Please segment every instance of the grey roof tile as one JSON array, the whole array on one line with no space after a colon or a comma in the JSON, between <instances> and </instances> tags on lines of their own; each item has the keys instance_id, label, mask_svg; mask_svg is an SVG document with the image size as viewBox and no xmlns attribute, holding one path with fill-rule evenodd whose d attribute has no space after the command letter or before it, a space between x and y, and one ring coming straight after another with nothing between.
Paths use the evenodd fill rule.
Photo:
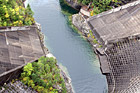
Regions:
<instances>
[{"instance_id":1,"label":"grey roof tile","mask_svg":"<svg viewBox=\"0 0 140 93\"><path fill-rule=\"evenodd\" d=\"M19 66L27 63L32 61L32 62L39 58L40 58L40 57L45 55L41 46L40 40L38 35L37 28L35 27L30 27L30 30L28 30L29 28L27 30L25 29L21 31L20 30L6 31L1 31L0 34L0 74L4 73L5 72L13 69Z\"/></svg>"},{"instance_id":2,"label":"grey roof tile","mask_svg":"<svg viewBox=\"0 0 140 93\"><path fill-rule=\"evenodd\" d=\"M140 34L139 28L140 24L140 4L139 4L135 6L131 6L129 7L116 12L110 13L103 16L90 18L90 20L88 22L91 24L90 27L95 29L96 31L100 36L101 37L103 37L107 36L108 37L106 38L102 38L103 40L103 41L116 39L121 38L122 38L135 35L138 34ZM107 38L109 37L110 35L110 38ZM93 31L94 33L94 30Z\"/></svg>"}]
</instances>

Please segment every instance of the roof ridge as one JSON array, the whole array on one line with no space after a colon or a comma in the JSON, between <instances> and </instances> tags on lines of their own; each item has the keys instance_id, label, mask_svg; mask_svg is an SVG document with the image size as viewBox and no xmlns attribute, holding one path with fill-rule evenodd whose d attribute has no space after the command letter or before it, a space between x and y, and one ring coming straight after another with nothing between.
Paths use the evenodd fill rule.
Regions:
<instances>
[{"instance_id":1,"label":"roof ridge","mask_svg":"<svg viewBox=\"0 0 140 93\"><path fill-rule=\"evenodd\" d=\"M7 32L11 31L9 32L13 31L17 31L22 30L22 31L29 30L32 28L36 28L38 26L34 25L30 25L32 26L12 26L4 27L0 27L0 32Z\"/></svg>"},{"instance_id":2,"label":"roof ridge","mask_svg":"<svg viewBox=\"0 0 140 93\"><path fill-rule=\"evenodd\" d=\"M98 18L102 16L104 16L109 14L114 13L119 11L130 7L133 6L140 4L140 0L136 0L136 1L129 3L126 4L122 6L115 8L112 9L101 13L94 16L90 17L87 21L97 18Z\"/></svg>"}]
</instances>

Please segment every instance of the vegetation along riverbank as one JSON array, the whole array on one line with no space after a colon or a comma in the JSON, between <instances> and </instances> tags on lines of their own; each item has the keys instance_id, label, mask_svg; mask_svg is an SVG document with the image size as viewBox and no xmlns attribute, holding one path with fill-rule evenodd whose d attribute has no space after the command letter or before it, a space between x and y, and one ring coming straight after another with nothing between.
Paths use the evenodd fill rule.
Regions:
<instances>
[{"instance_id":1,"label":"vegetation along riverbank","mask_svg":"<svg viewBox=\"0 0 140 93\"><path fill-rule=\"evenodd\" d=\"M82 34L79 30L74 24L73 26L72 19L72 15L77 14L75 13L79 13L79 10L74 8L67 2L65 1L67 0L60 0L61 10L65 17L66 17L67 21L67 23L73 30L74 31L77 33ZM81 36L82 36L82 35L81 34Z\"/></svg>"}]
</instances>

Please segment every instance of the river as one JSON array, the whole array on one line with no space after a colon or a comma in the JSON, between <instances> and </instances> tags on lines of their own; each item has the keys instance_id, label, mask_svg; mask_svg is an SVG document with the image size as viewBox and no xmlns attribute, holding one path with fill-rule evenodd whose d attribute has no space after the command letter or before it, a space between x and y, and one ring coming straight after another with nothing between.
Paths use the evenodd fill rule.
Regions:
<instances>
[{"instance_id":1,"label":"river","mask_svg":"<svg viewBox=\"0 0 140 93\"><path fill-rule=\"evenodd\" d=\"M36 21L41 24L42 28L42 31L45 35L45 41L46 45L51 53L57 58L59 64L65 67L69 75L72 80L72 83L75 93L105 93L105 92L107 89L107 85L105 76L101 74L99 62L96 56L91 48L91 45L83 38L77 33L76 33L67 25L67 21L65 17L61 12L61 10L60 5L58 0L29 0L31 7L35 14L34 16Z\"/></svg>"}]
</instances>

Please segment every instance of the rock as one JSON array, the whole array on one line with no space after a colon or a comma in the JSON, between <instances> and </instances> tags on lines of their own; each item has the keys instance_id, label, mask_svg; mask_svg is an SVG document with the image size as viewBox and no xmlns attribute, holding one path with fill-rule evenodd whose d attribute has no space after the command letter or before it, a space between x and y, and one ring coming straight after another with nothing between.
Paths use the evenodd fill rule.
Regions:
<instances>
[{"instance_id":1,"label":"rock","mask_svg":"<svg viewBox=\"0 0 140 93\"><path fill-rule=\"evenodd\" d=\"M65 74L66 73L61 70L61 75L64 79L67 91L67 93L73 93L71 81L71 79Z\"/></svg>"},{"instance_id":2,"label":"rock","mask_svg":"<svg viewBox=\"0 0 140 93\"><path fill-rule=\"evenodd\" d=\"M53 57L55 59L57 58L50 53L49 53L45 56L48 57Z\"/></svg>"},{"instance_id":3,"label":"rock","mask_svg":"<svg viewBox=\"0 0 140 93\"><path fill-rule=\"evenodd\" d=\"M85 18L84 17L81 13L77 14L72 15L72 24L78 28L82 33L87 34L89 33L90 28L87 23L86 21L88 20Z\"/></svg>"}]
</instances>

